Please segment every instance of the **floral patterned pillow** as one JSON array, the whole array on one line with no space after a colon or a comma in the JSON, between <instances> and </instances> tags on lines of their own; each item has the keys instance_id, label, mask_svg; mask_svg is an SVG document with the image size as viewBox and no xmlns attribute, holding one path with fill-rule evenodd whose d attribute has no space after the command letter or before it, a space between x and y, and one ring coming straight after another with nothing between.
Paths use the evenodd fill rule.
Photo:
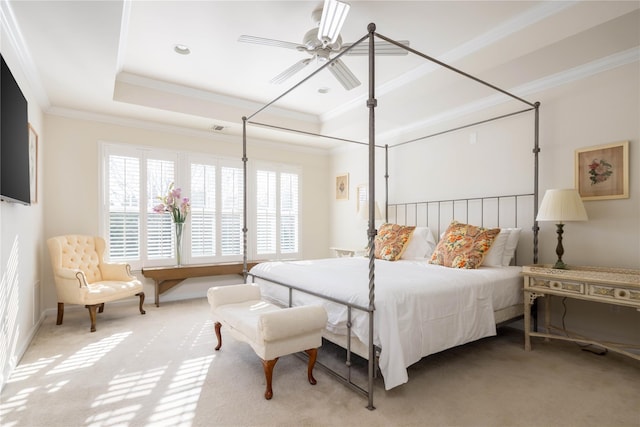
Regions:
<instances>
[{"instance_id":1,"label":"floral patterned pillow","mask_svg":"<svg viewBox=\"0 0 640 427\"><path fill-rule=\"evenodd\" d=\"M445 233L443 238L439 241L429 262L433 264L456 268L474 269L480 266L486 254L489 250L494 240L501 230L499 228L489 229L461 223L453 221L450 225Z\"/></svg>"},{"instance_id":2,"label":"floral patterned pillow","mask_svg":"<svg viewBox=\"0 0 640 427\"><path fill-rule=\"evenodd\" d=\"M375 238L375 258L390 261L394 261L400 258L407 244L410 239L415 228L414 226L404 226L396 224L382 224Z\"/></svg>"}]
</instances>

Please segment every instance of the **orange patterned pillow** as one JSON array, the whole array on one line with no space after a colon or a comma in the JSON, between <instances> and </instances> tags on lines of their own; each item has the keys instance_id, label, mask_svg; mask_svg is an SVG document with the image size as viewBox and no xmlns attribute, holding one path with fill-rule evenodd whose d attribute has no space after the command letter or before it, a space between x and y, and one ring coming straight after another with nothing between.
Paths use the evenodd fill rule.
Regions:
<instances>
[{"instance_id":1,"label":"orange patterned pillow","mask_svg":"<svg viewBox=\"0 0 640 427\"><path fill-rule=\"evenodd\" d=\"M407 244L410 239L415 228L414 226L403 226L396 224L382 224L375 238L375 258L391 261L394 261L400 258Z\"/></svg>"},{"instance_id":2,"label":"orange patterned pillow","mask_svg":"<svg viewBox=\"0 0 640 427\"><path fill-rule=\"evenodd\" d=\"M499 228L489 229L461 223L453 221L448 228L443 237L438 243L429 262L433 264L456 268L474 269L480 266L486 254L489 250L494 240L501 230Z\"/></svg>"}]
</instances>

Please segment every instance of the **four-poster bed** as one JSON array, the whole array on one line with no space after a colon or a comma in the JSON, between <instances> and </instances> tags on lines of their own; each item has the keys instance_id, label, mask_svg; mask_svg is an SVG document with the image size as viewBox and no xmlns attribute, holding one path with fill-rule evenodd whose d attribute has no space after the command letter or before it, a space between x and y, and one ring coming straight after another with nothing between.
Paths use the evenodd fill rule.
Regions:
<instances>
[{"instance_id":1,"label":"four-poster bed","mask_svg":"<svg viewBox=\"0 0 640 427\"><path fill-rule=\"evenodd\" d=\"M367 387L363 388L353 382L349 372L346 376L335 374L350 386L368 396L368 408L373 409L373 384L377 369L376 360L380 359L380 367L387 389L406 382L406 367L429 354L486 336L495 335L495 324L522 315L522 281L519 268L500 263L495 267L484 267L473 270L458 269L429 264L426 259L420 260L383 261L375 258L375 213L376 149L383 149L385 154L385 222L408 223L430 227L439 235L448 220L462 218L455 210L465 205L464 219L480 218L478 224L496 227L515 227L521 229L530 225L533 233L533 263L537 261L537 225L535 221L538 201L538 103L532 103L375 32L375 25L370 23L367 34L351 47L369 40L369 96L366 103L369 113L368 143L318 135L329 138L368 146L368 192L369 196L368 258L340 258L314 261L320 270L306 270L309 262L265 262L247 271L247 217L245 187L244 256L245 274L264 286L270 298L286 305L318 304L318 298L322 299L330 318L325 338L347 349L347 368L351 363L351 351L368 360ZM390 146L376 145L375 109L378 103L375 97L375 54L374 41L376 37L481 84L526 105L526 109L451 129L453 131L530 111L535 114L533 191L525 194L439 201L414 202L402 204L389 204L388 150L392 148L446 133L441 132ZM274 127L251 119L338 59L345 51L252 115L243 118L243 159L246 185L248 125ZM434 319L411 319L407 314L414 312L419 316L435 311L449 303L456 307ZM444 335L453 335L455 339L436 338L434 331L439 327L448 328ZM452 317L461 329L450 329L445 320ZM433 228L429 215L435 208L438 226ZM526 224L520 221L524 205L528 211ZM317 271L335 271L334 276L318 276ZM509 205L510 218L504 221L504 205ZM453 304L439 298L443 293L453 298ZM485 218L488 205L495 217ZM266 281L275 284L276 290L265 286ZM337 283L338 287L328 288L327 282ZM500 297L499 288L509 289ZM419 215L420 211L426 211L426 217Z\"/></svg>"}]
</instances>

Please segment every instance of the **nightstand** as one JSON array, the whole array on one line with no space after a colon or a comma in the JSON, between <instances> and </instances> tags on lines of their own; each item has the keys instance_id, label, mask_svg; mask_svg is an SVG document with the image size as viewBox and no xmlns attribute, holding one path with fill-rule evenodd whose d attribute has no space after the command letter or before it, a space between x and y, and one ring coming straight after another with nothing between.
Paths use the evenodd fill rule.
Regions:
<instances>
[{"instance_id":1,"label":"nightstand","mask_svg":"<svg viewBox=\"0 0 640 427\"><path fill-rule=\"evenodd\" d=\"M556 269L551 265L532 265L523 267L524 285L524 310L525 350L531 351L530 336L558 339L596 345L631 357L640 361L640 354L629 351L640 347L626 344L597 342L588 338L564 332L566 335L551 334L551 330L559 330L551 325L549 305L550 296L557 296L611 304L615 305L633 307L640 311L640 270L627 269L570 266L566 269ZM531 331L531 307L536 300L543 297L545 301L545 333Z\"/></svg>"},{"instance_id":2,"label":"nightstand","mask_svg":"<svg viewBox=\"0 0 640 427\"><path fill-rule=\"evenodd\" d=\"M362 254L364 254L365 250L363 249L351 249L345 248L331 247L330 249L336 252L336 257L351 257L358 256Z\"/></svg>"}]
</instances>

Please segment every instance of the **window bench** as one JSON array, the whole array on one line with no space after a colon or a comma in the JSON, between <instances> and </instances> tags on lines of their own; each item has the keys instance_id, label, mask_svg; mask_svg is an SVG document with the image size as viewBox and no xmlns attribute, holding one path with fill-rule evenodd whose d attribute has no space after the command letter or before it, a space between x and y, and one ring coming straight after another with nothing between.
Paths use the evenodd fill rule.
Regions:
<instances>
[{"instance_id":1,"label":"window bench","mask_svg":"<svg viewBox=\"0 0 640 427\"><path fill-rule=\"evenodd\" d=\"M159 296L182 282L184 280L189 278L222 275L243 274L243 262L237 263L198 264L188 265L162 267L142 268L141 272L143 276L154 280L155 286L155 304L158 308L160 304ZM258 262L247 262L247 270L251 269Z\"/></svg>"}]
</instances>

